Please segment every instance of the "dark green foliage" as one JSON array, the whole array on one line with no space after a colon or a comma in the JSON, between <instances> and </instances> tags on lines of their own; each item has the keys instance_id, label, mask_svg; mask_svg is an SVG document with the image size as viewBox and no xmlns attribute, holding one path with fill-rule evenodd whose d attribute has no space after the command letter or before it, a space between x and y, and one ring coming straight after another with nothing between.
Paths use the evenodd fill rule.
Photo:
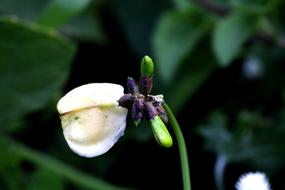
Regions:
<instances>
[{"instance_id":1,"label":"dark green foliage","mask_svg":"<svg viewBox=\"0 0 285 190\"><path fill-rule=\"evenodd\" d=\"M0 0L0 170L0 190L87 189L122 189L111 184L138 189L180 189L179 163L176 159L176 142L173 138L173 149L160 150L151 136L151 127L143 120L137 128L129 121L124 137L108 153L97 158L86 159L73 155L64 141L56 108L56 103L62 94L81 84L96 82L108 82L124 84L128 76L138 77L142 55L150 55L154 64L154 80L152 94L163 94L167 103L177 115L186 139L190 158L190 166L193 177L193 189L215 189L214 178L218 188L233 189L237 176L247 171L262 171L267 173L274 184L274 189L282 189L284 182L277 176L284 176L285 162L285 116L284 111L285 89L285 40L284 33L285 25L284 0L233 0L229 1L191 0L113 0L109 1L101 0ZM201 167L206 168L203 177L199 174ZM214 167L216 176L212 175Z\"/></svg>"},{"instance_id":2,"label":"dark green foliage","mask_svg":"<svg viewBox=\"0 0 285 190\"><path fill-rule=\"evenodd\" d=\"M0 120L1 124L1 129L8 128L12 125L18 124L18 120L22 118L25 114L43 107L54 96L64 83L69 73L70 62L74 56L75 47L72 43L62 38L53 30L45 30L37 25L22 23L12 18L0 21L0 74L1 78L0 82L1 94L1 99L5 100L0 102L1 116Z\"/></svg>"}]
</instances>

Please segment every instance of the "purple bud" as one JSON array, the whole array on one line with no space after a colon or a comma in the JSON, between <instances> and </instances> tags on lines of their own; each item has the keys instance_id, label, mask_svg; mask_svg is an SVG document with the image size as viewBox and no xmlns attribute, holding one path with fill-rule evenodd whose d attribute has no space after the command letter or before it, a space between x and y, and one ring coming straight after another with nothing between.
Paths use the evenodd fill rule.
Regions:
<instances>
[{"instance_id":1,"label":"purple bud","mask_svg":"<svg viewBox=\"0 0 285 190\"><path fill-rule=\"evenodd\" d=\"M138 94L139 92L138 86L137 85L135 81L132 77L128 77L127 84L129 93L134 94Z\"/></svg>"},{"instance_id":2,"label":"purple bud","mask_svg":"<svg viewBox=\"0 0 285 190\"><path fill-rule=\"evenodd\" d=\"M132 109L132 118L136 125L140 123L140 122L143 117L144 104L142 99L136 99L133 104Z\"/></svg>"},{"instance_id":3,"label":"purple bud","mask_svg":"<svg viewBox=\"0 0 285 190\"><path fill-rule=\"evenodd\" d=\"M158 115L158 113L154 105L150 102L145 102L146 112L147 119L150 120L154 118L154 117Z\"/></svg>"},{"instance_id":4,"label":"purple bud","mask_svg":"<svg viewBox=\"0 0 285 190\"><path fill-rule=\"evenodd\" d=\"M121 106L127 108L129 107L132 101L132 97L131 94L125 94L117 101L119 102L119 106Z\"/></svg>"},{"instance_id":5,"label":"purple bud","mask_svg":"<svg viewBox=\"0 0 285 190\"><path fill-rule=\"evenodd\" d=\"M165 110L161 104L158 104L156 107L158 114L163 121L164 123L168 123L168 117Z\"/></svg>"},{"instance_id":6,"label":"purple bud","mask_svg":"<svg viewBox=\"0 0 285 190\"><path fill-rule=\"evenodd\" d=\"M142 76L140 81L140 85L141 93L145 95L148 95L151 91L153 84L153 78L151 77L146 76Z\"/></svg>"}]
</instances>

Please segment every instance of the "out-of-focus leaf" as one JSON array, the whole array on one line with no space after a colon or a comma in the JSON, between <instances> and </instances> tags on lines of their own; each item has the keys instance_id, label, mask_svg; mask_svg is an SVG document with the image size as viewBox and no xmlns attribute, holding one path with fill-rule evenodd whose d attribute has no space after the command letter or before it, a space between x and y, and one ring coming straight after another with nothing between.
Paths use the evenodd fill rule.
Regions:
<instances>
[{"instance_id":1,"label":"out-of-focus leaf","mask_svg":"<svg viewBox=\"0 0 285 190\"><path fill-rule=\"evenodd\" d=\"M82 187L96 190L100 189L109 190L107 189L118 190L127 190L128 188L119 187L104 181L100 179L86 174L81 172L70 166L65 163L55 159L45 154L39 152L28 147L9 138L4 136L0 136L2 138L6 140L9 144L8 148L15 154L23 159L32 163L40 168L47 170L52 173L70 181Z\"/></svg>"},{"instance_id":2,"label":"out-of-focus leaf","mask_svg":"<svg viewBox=\"0 0 285 190\"><path fill-rule=\"evenodd\" d=\"M198 88L202 86L203 82L205 81L215 68L215 64L214 64L210 62L203 64L193 63L193 69L189 69L188 75L184 75L184 76L180 78L178 82L172 85L172 90L168 91L170 92L168 96L169 101L168 101L171 106L172 104L172 108L174 112L178 112L186 101L195 93Z\"/></svg>"},{"instance_id":3,"label":"out-of-focus leaf","mask_svg":"<svg viewBox=\"0 0 285 190\"><path fill-rule=\"evenodd\" d=\"M134 0L113 0L114 4L114 9L118 20L121 26L126 37L126 39L129 43L131 48L140 56L144 56L145 54L149 54L151 47L150 37L157 20L162 13L162 12L171 7L170 0Z\"/></svg>"},{"instance_id":4,"label":"out-of-focus leaf","mask_svg":"<svg viewBox=\"0 0 285 190\"><path fill-rule=\"evenodd\" d=\"M205 139L206 139L205 146L206 149L213 150L219 155L228 156L232 150L233 142L233 137L229 130L226 128L227 122L225 116L218 112L216 112L210 117L209 124L208 126L201 126L198 130L199 134Z\"/></svg>"},{"instance_id":5,"label":"out-of-focus leaf","mask_svg":"<svg viewBox=\"0 0 285 190\"><path fill-rule=\"evenodd\" d=\"M75 51L74 45L70 42L60 37L53 31L48 32L36 25L30 25L16 21L12 19L0 20L0 86L1 90L0 115L1 129L9 127L25 114L40 108L46 104L51 99L49 98L60 89L67 78L70 64Z\"/></svg>"},{"instance_id":6,"label":"out-of-focus leaf","mask_svg":"<svg viewBox=\"0 0 285 190\"><path fill-rule=\"evenodd\" d=\"M280 0L230 0L229 2L231 6L242 11L244 11L254 13L259 13L264 14L268 12L273 10L278 4Z\"/></svg>"},{"instance_id":7,"label":"out-of-focus leaf","mask_svg":"<svg viewBox=\"0 0 285 190\"><path fill-rule=\"evenodd\" d=\"M89 5L90 1L91 0L52 0L45 9L43 13L38 20L38 24L50 27L57 27L62 25L68 21L73 17L77 15L83 11Z\"/></svg>"},{"instance_id":8,"label":"out-of-focus leaf","mask_svg":"<svg viewBox=\"0 0 285 190\"><path fill-rule=\"evenodd\" d=\"M73 12L72 15L67 15L67 9L65 12L65 18L58 19L56 15L52 15L51 14L52 18L44 18L47 19L55 19L55 23L62 24L64 25L60 27L60 31L67 35L80 40L85 40L103 43L105 42L106 38L103 31L102 26L99 20L99 16L95 13L97 8L96 3L98 1L93 1L95 5L90 7L83 11L84 7L80 7L83 9L77 12ZM40 16L44 17L43 16L43 11L48 11L47 8L54 2L51 0L25 0L21 1L15 0L0 0L0 15L13 16L29 21L38 21ZM87 7L87 0L83 0L86 4ZM56 14L62 14L62 11L58 11L60 12ZM46 24L45 22L49 20L45 20L42 24ZM48 15L44 16L47 17Z\"/></svg>"},{"instance_id":9,"label":"out-of-focus leaf","mask_svg":"<svg viewBox=\"0 0 285 190\"><path fill-rule=\"evenodd\" d=\"M64 188L64 186L63 181L61 177L47 170L43 169L38 169L33 175L27 188L25 189L30 190L63 190Z\"/></svg>"},{"instance_id":10,"label":"out-of-focus leaf","mask_svg":"<svg viewBox=\"0 0 285 190\"><path fill-rule=\"evenodd\" d=\"M207 126L201 126L198 130L205 140L205 145L207 149L213 151L219 156L225 156L228 162L240 162L244 161L251 162L252 164L269 172L273 172L284 166L285 152L284 153L285 143L284 138L285 132L284 121L282 121L280 125L275 122L271 123L266 122L255 114L250 118L243 113L239 120L241 119L244 121L238 121L238 127L235 127L232 132L226 128L226 122L219 122L219 118L214 116Z\"/></svg>"},{"instance_id":11,"label":"out-of-focus leaf","mask_svg":"<svg viewBox=\"0 0 285 190\"><path fill-rule=\"evenodd\" d=\"M186 56L191 54L197 43L203 35L207 32L211 25L212 20L207 14L203 13L197 9L193 8L191 10L185 11L180 12L176 11L167 12L159 21L154 34L153 40L153 44L155 55L158 64L158 71L161 75L162 79L166 82L170 82L174 77L180 66L183 60Z\"/></svg>"},{"instance_id":12,"label":"out-of-focus leaf","mask_svg":"<svg viewBox=\"0 0 285 190\"><path fill-rule=\"evenodd\" d=\"M106 36L103 31L101 23L97 15L90 12L93 10L89 10L75 17L67 23L62 27L60 29L63 33L71 37L79 40L83 40L97 42L102 43L106 42Z\"/></svg>"},{"instance_id":13,"label":"out-of-focus leaf","mask_svg":"<svg viewBox=\"0 0 285 190\"><path fill-rule=\"evenodd\" d=\"M22 175L21 168L17 165L13 165L15 166L8 166L4 168L0 168L0 174L1 190L16 190L23 189L24 183L25 185L24 179Z\"/></svg>"},{"instance_id":14,"label":"out-of-focus leaf","mask_svg":"<svg viewBox=\"0 0 285 190\"><path fill-rule=\"evenodd\" d=\"M185 10L189 8L191 5L191 1L189 0L172 0L174 5L179 9L181 10Z\"/></svg>"},{"instance_id":15,"label":"out-of-focus leaf","mask_svg":"<svg viewBox=\"0 0 285 190\"><path fill-rule=\"evenodd\" d=\"M187 60L189 59L189 61L185 61L184 65L182 67L179 72L179 76L172 82L170 88L165 93L165 97L168 103L171 107L174 112L179 112L182 107L191 97L204 83L217 67L217 65L213 58L213 56L208 50L204 48L199 46Z\"/></svg>"},{"instance_id":16,"label":"out-of-focus leaf","mask_svg":"<svg viewBox=\"0 0 285 190\"><path fill-rule=\"evenodd\" d=\"M238 12L234 12L226 17L221 19L217 24L214 30L213 37L213 50L216 55L221 66L228 66L233 60L241 51L244 43L255 31L257 24L256 14L255 16L244 13Z\"/></svg>"},{"instance_id":17,"label":"out-of-focus leaf","mask_svg":"<svg viewBox=\"0 0 285 190\"><path fill-rule=\"evenodd\" d=\"M0 179L1 189L6 190L18 190L22 187L23 183L23 180L21 176L21 169L19 164L22 159L9 148L9 142L5 139L0 137L0 150L1 148L0 155Z\"/></svg>"},{"instance_id":18,"label":"out-of-focus leaf","mask_svg":"<svg viewBox=\"0 0 285 190\"><path fill-rule=\"evenodd\" d=\"M9 147L9 142L3 138L0 137L0 150L1 148L0 155L0 171L3 170L8 167L14 166L18 166L18 165L21 160L21 158L14 153Z\"/></svg>"},{"instance_id":19,"label":"out-of-focus leaf","mask_svg":"<svg viewBox=\"0 0 285 190\"><path fill-rule=\"evenodd\" d=\"M15 16L19 17L19 18L31 21L35 21L42 12L44 9L44 8L49 1L50 0L20 0L22 1L16 0L0 0L0 15L4 15Z\"/></svg>"}]
</instances>

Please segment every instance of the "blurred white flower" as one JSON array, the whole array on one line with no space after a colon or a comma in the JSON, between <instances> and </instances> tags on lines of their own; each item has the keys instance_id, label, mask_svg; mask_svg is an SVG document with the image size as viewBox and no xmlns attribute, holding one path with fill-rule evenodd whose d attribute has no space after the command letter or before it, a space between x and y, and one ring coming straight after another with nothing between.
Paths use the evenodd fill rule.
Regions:
<instances>
[{"instance_id":1,"label":"blurred white flower","mask_svg":"<svg viewBox=\"0 0 285 190\"><path fill-rule=\"evenodd\" d=\"M245 62L243 63L242 70L244 76L249 79L257 79L261 77L263 75L264 71L263 65L261 59L259 57L255 56L248 56L250 57L246 58Z\"/></svg>"},{"instance_id":2,"label":"blurred white flower","mask_svg":"<svg viewBox=\"0 0 285 190\"><path fill-rule=\"evenodd\" d=\"M88 157L94 157L105 153L113 146L124 133L126 125L127 109L119 106L118 101L124 94L124 90L122 86L116 84L106 83L91 83L76 88L67 93L65 96L60 99L57 105L57 109L60 114L61 122L64 136L70 148L76 153L81 156Z\"/></svg>"},{"instance_id":3,"label":"blurred white flower","mask_svg":"<svg viewBox=\"0 0 285 190\"><path fill-rule=\"evenodd\" d=\"M250 173L245 174L241 176L235 186L237 190L270 190L270 185L266 176L264 173L258 172L252 173L254 172L250 172Z\"/></svg>"}]
</instances>

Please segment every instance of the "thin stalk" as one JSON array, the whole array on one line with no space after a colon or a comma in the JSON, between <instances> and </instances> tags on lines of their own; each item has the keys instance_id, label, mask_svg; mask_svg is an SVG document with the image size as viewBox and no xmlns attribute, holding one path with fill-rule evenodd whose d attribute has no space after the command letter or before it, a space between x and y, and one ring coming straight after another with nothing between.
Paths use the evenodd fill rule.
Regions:
<instances>
[{"instance_id":1,"label":"thin stalk","mask_svg":"<svg viewBox=\"0 0 285 190\"><path fill-rule=\"evenodd\" d=\"M181 168L183 183L183 189L186 190L191 190L190 171L188 161L187 151L185 141L182 132L178 123L174 115L169 107L166 103L163 103L163 106L167 113L169 120L170 124L173 128L174 134L175 134L178 145L179 152L180 156Z\"/></svg>"},{"instance_id":2,"label":"thin stalk","mask_svg":"<svg viewBox=\"0 0 285 190\"><path fill-rule=\"evenodd\" d=\"M24 159L31 162L40 167L41 167L45 168L54 173L67 179L68 179L76 184L81 186L87 188L95 190L126 190L126 188L118 187L111 184L103 181L103 180L90 176L79 171L71 167L70 166L44 154L32 149L13 140L5 137L5 141L6 139L9 146L9 151L23 159Z\"/></svg>"},{"instance_id":3,"label":"thin stalk","mask_svg":"<svg viewBox=\"0 0 285 190\"><path fill-rule=\"evenodd\" d=\"M224 174L225 168L227 164L227 158L224 156L219 156L216 161L215 166L214 173L216 186L218 190L224 190L224 182L223 184Z\"/></svg>"}]
</instances>

